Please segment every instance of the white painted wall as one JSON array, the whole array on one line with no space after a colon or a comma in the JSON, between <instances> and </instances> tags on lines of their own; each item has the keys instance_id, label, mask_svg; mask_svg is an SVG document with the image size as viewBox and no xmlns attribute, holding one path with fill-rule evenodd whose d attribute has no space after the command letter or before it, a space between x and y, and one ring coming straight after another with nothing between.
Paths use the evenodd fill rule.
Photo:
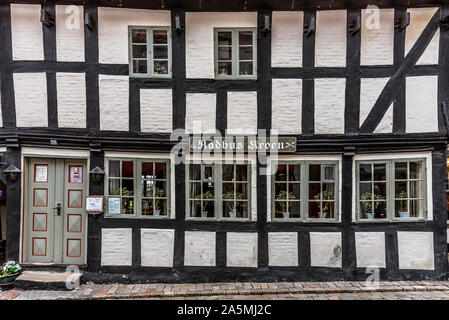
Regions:
<instances>
[{"instance_id":1,"label":"white painted wall","mask_svg":"<svg viewBox=\"0 0 449 320\"><path fill-rule=\"evenodd\" d=\"M298 266L298 236L297 232L269 232L268 235L268 240L269 266Z\"/></svg>"},{"instance_id":2,"label":"white painted wall","mask_svg":"<svg viewBox=\"0 0 449 320\"><path fill-rule=\"evenodd\" d=\"M374 14L372 9L362 9L361 30L361 65L389 65L393 64L394 32L394 9L379 9L379 21L374 20L374 16L377 12L377 10Z\"/></svg>"},{"instance_id":3,"label":"white painted wall","mask_svg":"<svg viewBox=\"0 0 449 320\"><path fill-rule=\"evenodd\" d=\"M131 266L132 262L132 228L117 228L111 229L107 228L103 228L102 231L101 256L101 266Z\"/></svg>"},{"instance_id":4,"label":"white painted wall","mask_svg":"<svg viewBox=\"0 0 449 320\"><path fill-rule=\"evenodd\" d=\"M11 24L12 42L13 60L43 60L44 58L42 25L40 21L40 15L41 5L33 5L11 4Z\"/></svg>"},{"instance_id":5,"label":"white painted wall","mask_svg":"<svg viewBox=\"0 0 449 320\"><path fill-rule=\"evenodd\" d=\"M346 54L347 14L346 10L324 10L322 11L317 11L316 20L315 47L315 66L320 67L346 67Z\"/></svg>"},{"instance_id":6,"label":"white painted wall","mask_svg":"<svg viewBox=\"0 0 449 320\"><path fill-rule=\"evenodd\" d=\"M385 232L355 232L356 255L357 267L371 267L384 268L386 267L385 240Z\"/></svg>"},{"instance_id":7,"label":"white painted wall","mask_svg":"<svg viewBox=\"0 0 449 320\"><path fill-rule=\"evenodd\" d=\"M186 114L185 127L187 132L191 133L199 130L200 132L205 133L215 133L216 115L216 93L187 93L186 100Z\"/></svg>"},{"instance_id":8,"label":"white painted wall","mask_svg":"<svg viewBox=\"0 0 449 320\"><path fill-rule=\"evenodd\" d=\"M85 73L56 73L57 93L58 117L58 126L62 128L86 128L86 92Z\"/></svg>"},{"instance_id":9,"label":"white painted wall","mask_svg":"<svg viewBox=\"0 0 449 320\"><path fill-rule=\"evenodd\" d=\"M229 232L226 234L227 240L226 252L227 262L227 267L258 267L258 240L257 233L245 233Z\"/></svg>"},{"instance_id":10,"label":"white painted wall","mask_svg":"<svg viewBox=\"0 0 449 320\"><path fill-rule=\"evenodd\" d=\"M173 125L173 112L172 93L172 89L140 89L140 100L141 122L141 131L144 132L171 133Z\"/></svg>"},{"instance_id":11,"label":"white painted wall","mask_svg":"<svg viewBox=\"0 0 449 320\"><path fill-rule=\"evenodd\" d=\"M170 10L149 10L135 9L113 8L108 8L100 7L98 10L98 34L99 56L99 63L105 63L128 64L128 26L171 26Z\"/></svg>"},{"instance_id":12,"label":"white painted wall","mask_svg":"<svg viewBox=\"0 0 449 320\"><path fill-rule=\"evenodd\" d=\"M398 242L399 269L426 270L434 270L434 253L433 232L402 232L397 232Z\"/></svg>"},{"instance_id":13,"label":"white painted wall","mask_svg":"<svg viewBox=\"0 0 449 320\"><path fill-rule=\"evenodd\" d=\"M141 229L141 266L160 267L173 267L174 245L174 229Z\"/></svg>"},{"instance_id":14,"label":"white painted wall","mask_svg":"<svg viewBox=\"0 0 449 320\"><path fill-rule=\"evenodd\" d=\"M257 12L186 12L186 19L185 33L186 43L186 78L214 78L214 35L213 28L257 27Z\"/></svg>"},{"instance_id":15,"label":"white painted wall","mask_svg":"<svg viewBox=\"0 0 449 320\"><path fill-rule=\"evenodd\" d=\"M215 232L185 231L185 246L184 265L189 266L215 266L216 262L216 236Z\"/></svg>"},{"instance_id":16,"label":"white painted wall","mask_svg":"<svg viewBox=\"0 0 449 320\"><path fill-rule=\"evenodd\" d=\"M100 130L106 130L129 131L129 80L128 76L103 75L99 75L99 93L100 115Z\"/></svg>"},{"instance_id":17,"label":"white painted wall","mask_svg":"<svg viewBox=\"0 0 449 320\"><path fill-rule=\"evenodd\" d=\"M227 103L227 134L257 134L257 91L252 91L250 92L228 92L227 95L228 100Z\"/></svg>"},{"instance_id":18,"label":"white painted wall","mask_svg":"<svg viewBox=\"0 0 449 320\"><path fill-rule=\"evenodd\" d=\"M14 73L13 75L16 112L16 122L18 127L48 127L47 99L47 88L46 73Z\"/></svg>"},{"instance_id":19,"label":"white painted wall","mask_svg":"<svg viewBox=\"0 0 449 320\"><path fill-rule=\"evenodd\" d=\"M311 261L311 266L323 267L342 268L342 254L341 250L342 244L341 245L342 237L340 232L310 232L310 239Z\"/></svg>"},{"instance_id":20,"label":"white painted wall","mask_svg":"<svg viewBox=\"0 0 449 320\"><path fill-rule=\"evenodd\" d=\"M85 60L84 43L84 12L82 6L66 5L56 5L56 43L57 61L70 61L81 62Z\"/></svg>"},{"instance_id":21,"label":"white painted wall","mask_svg":"<svg viewBox=\"0 0 449 320\"><path fill-rule=\"evenodd\" d=\"M361 78L360 97L360 127L368 116L374 106L386 84L390 78ZM393 104L391 104L388 110L383 118L374 132L377 133L393 133Z\"/></svg>"},{"instance_id":22,"label":"white painted wall","mask_svg":"<svg viewBox=\"0 0 449 320\"><path fill-rule=\"evenodd\" d=\"M345 108L345 91L346 79L328 78L324 78L320 79L315 79L315 134L344 134L345 126L344 120Z\"/></svg>"},{"instance_id":23,"label":"white painted wall","mask_svg":"<svg viewBox=\"0 0 449 320\"><path fill-rule=\"evenodd\" d=\"M279 134L301 134L302 130L302 79L272 79L272 129L277 129Z\"/></svg>"},{"instance_id":24,"label":"white painted wall","mask_svg":"<svg viewBox=\"0 0 449 320\"><path fill-rule=\"evenodd\" d=\"M438 9L437 7L431 7L429 8L408 8L406 11L410 13L410 25L406 28L405 47L405 55L407 55L429 22L432 17ZM439 28L416 65L425 65L438 64L439 52Z\"/></svg>"},{"instance_id":25,"label":"white painted wall","mask_svg":"<svg viewBox=\"0 0 449 320\"><path fill-rule=\"evenodd\" d=\"M438 76L420 76L418 77L406 77L406 133L438 132Z\"/></svg>"},{"instance_id":26,"label":"white painted wall","mask_svg":"<svg viewBox=\"0 0 449 320\"><path fill-rule=\"evenodd\" d=\"M272 14L272 29L271 33L272 37L272 50L271 61L272 67L280 67L284 68L291 67L302 67L302 51L303 29L303 25L304 13L301 11L292 12L286 11L274 11Z\"/></svg>"}]
</instances>

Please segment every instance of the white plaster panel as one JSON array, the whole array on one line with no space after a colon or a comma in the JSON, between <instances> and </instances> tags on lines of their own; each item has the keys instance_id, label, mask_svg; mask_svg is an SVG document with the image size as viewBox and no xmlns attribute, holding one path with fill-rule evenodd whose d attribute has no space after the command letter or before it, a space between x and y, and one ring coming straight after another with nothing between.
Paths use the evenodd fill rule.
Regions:
<instances>
[{"instance_id":1,"label":"white plaster panel","mask_svg":"<svg viewBox=\"0 0 449 320\"><path fill-rule=\"evenodd\" d=\"M174 229L141 229L141 266L162 267L173 267L174 247Z\"/></svg>"},{"instance_id":2,"label":"white plaster panel","mask_svg":"<svg viewBox=\"0 0 449 320\"><path fill-rule=\"evenodd\" d=\"M86 92L85 73L56 73L57 89L58 120L58 126L62 128L66 127L71 128L86 128Z\"/></svg>"},{"instance_id":3,"label":"white plaster panel","mask_svg":"<svg viewBox=\"0 0 449 320\"><path fill-rule=\"evenodd\" d=\"M108 228L103 228L102 231L101 256L101 265L106 266L130 266L132 263L132 228L116 228L112 229Z\"/></svg>"},{"instance_id":4,"label":"white plaster panel","mask_svg":"<svg viewBox=\"0 0 449 320\"><path fill-rule=\"evenodd\" d=\"M113 8L108 8L100 7L98 10L98 33L99 59L100 63L107 63L128 64L128 26L171 26L170 10L149 10L135 9Z\"/></svg>"},{"instance_id":5,"label":"white plaster panel","mask_svg":"<svg viewBox=\"0 0 449 320\"><path fill-rule=\"evenodd\" d=\"M347 15L346 10L327 10L323 11L317 11L316 20L315 47L315 66L320 67L346 67L346 37L347 31L346 27L347 23Z\"/></svg>"},{"instance_id":6,"label":"white plaster panel","mask_svg":"<svg viewBox=\"0 0 449 320\"><path fill-rule=\"evenodd\" d=\"M375 104L388 81L390 78L361 78L360 97L360 126L364 123ZM392 133L393 129L393 103L389 108L385 115L374 132L377 133Z\"/></svg>"},{"instance_id":7,"label":"white plaster panel","mask_svg":"<svg viewBox=\"0 0 449 320\"><path fill-rule=\"evenodd\" d=\"M82 6L66 5L56 5L56 43L57 61L70 61L81 62L85 60L84 51L84 24L83 20L84 14Z\"/></svg>"},{"instance_id":8,"label":"white plaster panel","mask_svg":"<svg viewBox=\"0 0 449 320\"><path fill-rule=\"evenodd\" d=\"M103 75L99 75L99 93L100 115L100 130L107 130L128 131L129 127L129 80L128 76Z\"/></svg>"},{"instance_id":9,"label":"white plaster panel","mask_svg":"<svg viewBox=\"0 0 449 320\"><path fill-rule=\"evenodd\" d=\"M405 55L407 55L414 45L431 19L438 9L439 8L431 7L429 8L410 8L406 11L410 13L410 25L406 28L405 47ZM431 41L418 61L416 65L423 65L438 64L439 52L439 28L435 34Z\"/></svg>"},{"instance_id":10,"label":"white plaster panel","mask_svg":"<svg viewBox=\"0 0 449 320\"><path fill-rule=\"evenodd\" d=\"M257 233L244 233L228 232L226 238L227 236L227 267L258 267L258 254L257 256L258 240Z\"/></svg>"},{"instance_id":11,"label":"white plaster panel","mask_svg":"<svg viewBox=\"0 0 449 320\"><path fill-rule=\"evenodd\" d=\"M406 132L409 133L434 132L438 131L438 76L422 76L420 77L406 77Z\"/></svg>"},{"instance_id":12,"label":"white plaster panel","mask_svg":"<svg viewBox=\"0 0 449 320\"><path fill-rule=\"evenodd\" d=\"M186 78L214 78L214 28L230 28L257 27L257 12L186 12L186 19L185 33L186 43Z\"/></svg>"},{"instance_id":13,"label":"white plaster panel","mask_svg":"<svg viewBox=\"0 0 449 320\"><path fill-rule=\"evenodd\" d=\"M385 240L385 232L355 232L356 255L357 267L369 267L386 268Z\"/></svg>"},{"instance_id":14,"label":"white plaster panel","mask_svg":"<svg viewBox=\"0 0 449 320\"><path fill-rule=\"evenodd\" d=\"M12 42L13 60L44 60L43 38L42 25L40 21L40 15L41 5L35 5L11 4L11 30Z\"/></svg>"},{"instance_id":15,"label":"white plaster panel","mask_svg":"<svg viewBox=\"0 0 449 320\"><path fill-rule=\"evenodd\" d=\"M172 89L140 89L140 99L141 121L141 132L172 133L172 128L173 118Z\"/></svg>"},{"instance_id":16,"label":"white plaster panel","mask_svg":"<svg viewBox=\"0 0 449 320\"><path fill-rule=\"evenodd\" d=\"M341 268L342 264L342 251L341 253L342 245L342 237L340 232L311 232L310 235L311 264L311 266Z\"/></svg>"},{"instance_id":17,"label":"white plaster panel","mask_svg":"<svg viewBox=\"0 0 449 320\"><path fill-rule=\"evenodd\" d=\"M47 88L46 73L15 73L13 74L16 111L16 121L18 127L48 127L47 99Z\"/></svg>"},{"instance_id":18,"label":"white plaster panel","mask_svg":"<svg viewBox=\"0 0 449 320\"><path fill-rule=\"evenodd\" d=\"M301 134L302 130L302 79L272 79L272 129L277 129L279 134Z\"/></svg>"},{"instance_id":19,"label":"white plaster panel","mask_svg":"<svg viewBox=\"0 0 449 320\"><path fill-rule=\"evenodd\" d=\"M257 91L252 92L228 92L227 95L228 100L227 103L227 134L257 134Z\"/></svg>"},{"instance_id":20,"label":"white plaster panel","mask_svg":"<svg viewBox=\"0 0 449 320\"><path fill-rule=\"evenodd\" d=\"M304 13L300 11L291 12L287 11L274 11L272 14L272 50L271 61L272 67L302 67L302 51L303 29L303 21Z\"/></svg>"},{"instance_id":21,"label":"white plaster panel","mask_svg":"<svg viewBox=\"0 0 449 320\"><path fill-rule=\"evenodd\" d=\"M434 251L433 232L397 232L398 242L399 269L422 270L434 270Z\"/></svg>"},{"instance_id":22,"label":"white plaster panel","mask_svg":"<svg viewBox=\"0 0 449 320\"><path fill-rule=\"evenodd\" d=\"M186 115L185 126L186 130L190 133L198 131L197 133L215 133L216 109L216 93L187 93L186 100Z\"/></svg>"},{"instance_id":23,"label":"white plaster panel","mask_svg":"<svg viewBox=\"0 0 449 320\"><path fill-rule=\"evenodd\" d=\"M344 121L345 107L345 91L346 79L328 78L315 79L315 134L344 134L345 125Z\"/></svg>"},{"instance_id":24,"label":"white plaster panel","mask_svg":"<svg viewBox=\"0 0 449 320\"><path fill-rule=\"evenodd\" d=\"M298 236L297 232L269 232L268 235L268 242L269 264L271 266L298 266Z\"/></svg>"},{"instance_id":25,"label":"white plaster panel","mask_svg":"<svg viewBox=\"0 0 449 320\"><path fill-rule=\"evenodd\" d=\"M185 248L184 265L189 266L215 266L216 262L216 236L215 232L205 232L185 231Z\"/></svg>"},{"instance_id":26,"label":"white plaster panel","mask_svg":"<svg viewBox=\"0 0 449 320\"><path fill-rule=\"evenodd\" d=\"M393 64L394 31L394 9L379 9L379 20L373 18L375 14L376 16L377 10L374 14L372 9L362 9L361 48L361 65L386 65Z\"/></svg>"}]
</instances>

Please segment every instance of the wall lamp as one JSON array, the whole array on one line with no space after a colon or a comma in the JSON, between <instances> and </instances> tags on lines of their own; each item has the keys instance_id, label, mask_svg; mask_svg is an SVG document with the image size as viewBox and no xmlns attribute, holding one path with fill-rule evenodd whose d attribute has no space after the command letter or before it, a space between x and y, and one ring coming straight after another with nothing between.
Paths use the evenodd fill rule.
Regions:
<instances>
[{"instance_id":1,"label":"wall lamp","mask_svg":"<svg viewBox=\"0 0 449 320\"><path fill-rule=\"evenodd\" d=\"M352 20L350 24L349 25L349 32L353 35L354 35L358 32L359 32L361 28L361 24L360 17L359 15L355 15Z\"/></svg>"},{"instance_id":2,"label":"wall lamp","mask_svg":"<svg viewBox=\"0 0 449 320\"><path fill-rule=\"evenodd\" d=\"M46 26L49 27L53 26L55 23L55 19L54 15L47 10L43 9L41 9L40 18L40 22Z\"/></svg>"},{"instance_id":3,"label":"wall lamp","mask_svg":"<svg viewBox=\"0 0 449 320\"><path fill-rule=\"evenodd\" d=\"M180 18L179 15L176 15L175 18L175 29L178 35L180 35L182 31L183 29L184 31L184 27L181 24Z\"/></svg>"},{"instance_id":4,"label":"wall lamp","mask_svg":"<svg viewBox=\"0 0 449 320\"><path fill-rule=\"evenodd\" d=\"M97 166L90 171L90 176L93 181L97 183L102 182L105 174L104 170Z\"/></svg>"},{"instance_id":5,"label":"wall lamp","mask_svg":"<svg viewBox=\"0 0 449 320\"><path fill-rule=\"evenodd\" d=\"M314 16L313 15L308 23L307 21L304 27L304 33L308 36L313 33L315 32L316 28L316 17Z\"/></svg>"},{"instance_id":6,"label":"wall lamp","mask_svg":"<svg viewBox=\"0 0 449 320\"><path fill-rule=\"evenodd\" d=\"M84 23L86 27L90 30L93 30L95 25L95 22L93 17L89 12L85 12L84 19Z\"/></svg>"},{"instance_id":7,"label":"wall lamp","mask_svg":"<svg viewBox=\"0 0 449 320\"><path fill-rule=\"evenodd\" d=\"M410 12L407 12L405 16L399 18L395 21L395 25L396 29L400 30L401 31L405 29L406 27L410 25Z\"/></svg>"},{"instance_id":8,"label":"wall lamp","mask_svg":"<svg viewBox=\"0 0 449 320\"><path fill-rule=\"evenodd\" d=\"M264 15L264 23L262 27L261 27L263 35L265 36L266 35L271 31L270 18L270 16L268 15Z\"/></svg>"},{"instance_id":9,"label":"wall lamp","mask_svg":"<svg viewBox=\"0 0 449 320\"><path fill-rule=\"evenodd\" d=\"M4 174L6 178L9 182L15 182L19 176L21 172L22 171L13 165L10 165L8 168L3 171Z\"/></svg>"}]
</instances>

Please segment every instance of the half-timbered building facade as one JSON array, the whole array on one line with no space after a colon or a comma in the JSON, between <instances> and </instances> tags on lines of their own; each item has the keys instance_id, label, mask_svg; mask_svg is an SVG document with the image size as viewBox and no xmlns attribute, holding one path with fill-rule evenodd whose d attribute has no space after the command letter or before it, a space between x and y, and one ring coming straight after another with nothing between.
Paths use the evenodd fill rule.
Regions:
<instances>
[{"instance_id":1,"label":"half-timbered building facade","mask_svg":"<svg viewBox=\"0 0 449 320\"><path fill-rule=\"evenodd\" d=\"M448 273L446 196L449 84L449 2L426 0L396 1L246 0L214 1L196 0L0 1L0 150L3 154L2 239L6 239L6 256L28 266L57 266L77 265L83 268L85 279L159 281L298 280L365 279L373 273L384 279L442 279ZM189 134L218 132L223 135L274 136L294 142L294 148L262 158L256 153L231 154L231 160L188 152L182 164L175 160L173 132L178 129ZM103 196L104 209L88 215L85 202L94 196Z\"/></svg>"}]
</instances>

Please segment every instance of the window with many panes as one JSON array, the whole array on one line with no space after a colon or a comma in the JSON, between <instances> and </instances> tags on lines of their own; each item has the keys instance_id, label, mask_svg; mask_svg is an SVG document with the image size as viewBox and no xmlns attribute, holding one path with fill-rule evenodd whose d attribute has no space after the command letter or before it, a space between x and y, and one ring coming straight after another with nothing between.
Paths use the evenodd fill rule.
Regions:
<instances>
[{"instance_id":1,"label":"window with many panes","mask_svg":"<svg viewBox=\"0 0 449 320\"><path fill-rule=\"evenodd\" d=\"M244 28L240 29L214 29L215 45L215 78L234 79L256 78L256 67L257 63L256 58L256 29L252 28Z\"/></svg>"},{"instance_id":2,"label":"window with many panes","mask_svg":"<svg viewBox=\"0 0 449 320\"><path fill-rule=\"evenodd\" d=\"M272 177L272 217L274 221L278 220L282 221L289 220L314 221L336 221L338 218L338 169L337 162L325 162L291 161L287 162L279 161Z\"/></svg>"},{"instance_id":3,"label":"window with many panes","mask_svg":"<svg viewBox=\"0 0 449 320\"><path fill-rule=\"evenodd\" d=\"M358 201L357 210L357 218L364 221L405 220L423 219L426 215L426 192L425 159L419 159L417 160L399 160L377 161L361 161L357 162L357 197Z\"/></svg>"},{"instance_id":4,"label":"window with many panes","mask_svg":"<svg viewBox=\"0 0 449 320\"><path fill-rule=\"evenodd\" d=\"M170 27L129 27L129 46L130 68L130 75L134 76L153 77L171 77L171 44Z\"/></svg>"},{"instance_id":5,"label":"window with many panes","mask_svg":"<svg viewBox=\"0 0 449 320\"><path fill-rule=\"evenodd\" d=\"M107 162L107 181L105 194L107 195L107 216L121 216L125 217L129 216L138 217L160 218L169 217L169 161L160 159L156 160L146 160L148 159L137 160L109 159Z\"/></svg>"},{"instance_id":6,"label":"window with many panes","mask_svg":"<svg viewBox=\"0 0 449 320\"><path fill-rule=\"evenodd\" d=\"M246 163L234 163L230 164L219 162L212 163L214 164L192 163L186 166L187 174L187 194L186 198L187 218L198 219L211 219L248 220L250 216L250 166Z\"/></svg>"}]
</instances>

